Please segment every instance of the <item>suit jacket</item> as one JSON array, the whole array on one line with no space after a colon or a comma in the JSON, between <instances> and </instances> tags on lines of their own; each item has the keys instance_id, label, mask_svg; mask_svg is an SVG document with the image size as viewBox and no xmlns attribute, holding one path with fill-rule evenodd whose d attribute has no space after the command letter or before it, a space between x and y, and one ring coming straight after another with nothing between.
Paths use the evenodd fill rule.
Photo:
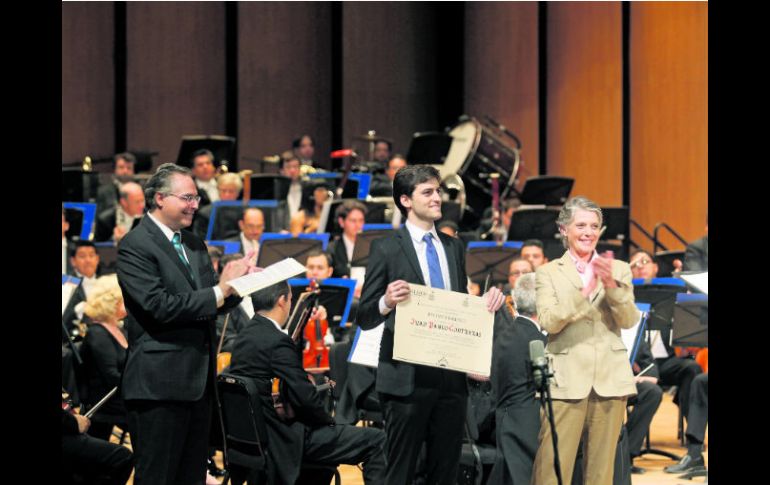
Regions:
<instances>
[{"instance_id":1,"label":"suit jacket","mask_svg":"<svg viewBox=\"0 0 770 485\"><path fill-rule=\"evenodd\" d=\"M214 371L215 353L214 331L217 313L228 311L241 301L235 294L227 298L224 304L218 311L213 287L218 281L204 242L188 230L181 230L181 238L194 278L186 268L173 246L155 222L144 216L138 226L123 238L118 250L117 273L128 313L136 320L129 328L129 349L122 384L123 399L136 399L183 401L197 401L204 395L208 374Z\"/></svg>"},{"instance_id":2,"label":"suit jacket","mask_svg":"<svg viewBox=\"0 0 770 485\"><path fill-rule=\"evenodd\" d=\"M304 448L305 426L314 427L331 424L335 421L326 412L320 395L308 378L302 366L301 355L290 337L277 329L273 322L256 313L237 336L232 350L230 374L251 379L257 389L262 414L265 418L267 437L269 483L294 483L299 474ZM273 406L271 395L271 380L276 377L281 378L283 385L282 394L292 406L296 414L296 421L286 423L280 420Z\"/></svg>"},{"instance_id":3,"label":"suit jacket","mask_svg":"<svg viewBox=\"0 0 770 485\"><path fill-rule=\"evenodd\" d=\"M384 318L379 312L379 300L385 293L388 284L399 279L418 284L425 285L416 252L409 233L406 227L402 227L390 235L372 242L364 286L363 286L356 322L362 329L367 330L375 327L385 319L385 326L382 338L377 375L376 390L397 396L409 396L413 391L414 385L415 365L392 359L395 318L397 308L393 310ZM438 236L444 247L449 267L450 283L449 289L456 292L467 293L465 265L465 249L459 240L438 232ZM463 391L467 393L467 388L463 387Z\"/></svg>"},{"instance_id":4,"label":"suit jacket","mask_svg":"<svg viewBox=\"0 0 770 485\"><path fill-rule=\"evenodd\" d=\"M348 259L344 242L341 235L329 244L327 251L332 255L333 263L333 277L337 278L348 277L350 276L350 263Z\"/></svg>"},{"instance_id":5,"label":"suit jacket","mask_svg":"<svg viewBox=\"0 0 770 485\"><path fill-rule=\"evenodd\" d=\"M708 236L704 236L704 237L690 244L686 247L685 256L683 267L685 271L708 271Z\"/></svg>"},{"instance_id":6,"label":"suit jacket","mask_svg":"<svg viewBox=\"0 0 770 485\"><path fill-rule=\"evenodd\" d=\"M116 225L116 218L117 206L113 206L112 208L100 212L97 217L94 238L96 242L108 241L113 239L113 232ZM136 227L138 223L135 219L132 227Z\"/></svg>"},{"instance_id":7,"label":"suit jacket","mask_svg":"<svg viewBox=\"0 0 770 485\"><path fill-rule=\"evenodd\" d=\"M565 252L562 257L539 267L536 272L537 309L540 324L549 334L546 350L553 356L554 380L551 386L551 394L554 399L585 399L593 389L602 397L622 397L636 394L636 389L626 349L620 337L620 328L630 328L638 322L640 314L635 305L629 264L618 260L612 260L612 274L619 287L605 289L600 280L589 300L581 295L583 284L569 253Z\"/></svg>"},{"instance_id":8,"label":"suit jacket","mask_svg":"<svg viewBox=\"0 0 770 485\"><path fill-rule=\"evenodd\" d=\"M496 313L495 320L492 360L492 369L490 378L493 390L497 398L497 408L510 406L517 407L532 406L539 408L535 399L535 388L530 378L531 374L529 359L529 342L533 340L540 340L545 344L547 339L536 327L531 321L521 316L514 318L506 309Z\"/></svg>"}]
</instances>

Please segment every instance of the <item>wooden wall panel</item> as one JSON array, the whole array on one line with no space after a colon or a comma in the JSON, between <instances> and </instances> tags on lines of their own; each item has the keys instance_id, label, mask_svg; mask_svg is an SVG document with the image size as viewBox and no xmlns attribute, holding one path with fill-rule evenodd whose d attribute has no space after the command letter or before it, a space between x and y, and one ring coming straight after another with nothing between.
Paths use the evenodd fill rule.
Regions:
<instances>
[{"instance_id":1,"label":"wooden wall panel","mask_svg":"<svg viewBox=\"0 0 770 485\"><path fill-rule=\"evenodd\" d=\"M440 20L440 10L433 4L420 2L343 2L342 7L343 66L342 85L343 106L342 110L343 144L349 146L355 136L365 134L370 128L393 140L395 151L406 152L414 132L440 130L444 126L438 126L436 93L438 80L436 74L437 24ZM368 153L365 142L356 142L360 152ZM458 76L462 68L458 66Z\"/></svg>"},{"instance_id":2,"label":"wooden wall panel","mask_svg":"<svg viewBox=\"0 0 770 485\"><path fill-rule=\"evenodd\" d=\"M525 175L537 175L539 166L538 47L538 4L534 2L511 3L505 2L471 2L466 5L464 76L464 109L466 114L479 118L486 114L503 124L516 134L523 144L521 154Z\"/></svg>"},{"instance_id":3,"label":"wooden wall panel","mask_svg":"<svg viewBox=\"0 0 770 485\"><path fill-rule=\"evenodd\" d=\"M114 131L114 65L113 60L114 34L114 8L113 3L65 2L61 4L62 22L62 161L76 161L87 155L94 157L113 155L115 142Z\"/></svg>"},{"instance_id":4,"label":"wooden wall panel","mask_svg":"<svg viewBox=\"0 0 770 485\"><path fill-rule=\"evenodd\" d=\"M239 151L242 157L259 158L290 149L293 138L307 132L315 138L315 160L323 165L327 164L331 145L331 119L332 115L331 96L331 5L327 2L247 2L238 4L238 107ZM256 163L247 161L240 163L240 167L258 168Z\"/></svg>"},{"instance_id":5,"label":"wooden wall panel","mask_svg":"<svg viewBox=\"0 0 770 485\"><path fill-rule=\"evenodd\" d=\"M631 3L630 73L631 95L631 198L632 218L651 231L656 223L664 220L691 242L704 234L708 194L708 3L661 3ZM682 245L667 236L663 242L671 249L681 249ZM632 232L632 240L642 240L636 232Z\"/></svg>"},{"instance_id":6,"label":"wooden wall panel","mask_svg":"<svg viewBox=\"0 0 770 485\"><path fill-rule=\"evenodd\" d=\"M572 195L585 195L601 205L616 206L622 203L622 35L621 6L619 2L553 2L548 4L547 65L547 174L573 177L576 179Z\"/></svg>"},{"instance_id":7,"label":"wooden wall panel","mask_svg":"<svg viewBox=\"0 0 770 485\"><path fill-rule=\"evenodd\" d=\"M190 134L225 134L225 11L223 2L128 2L127 8L127 145L129 149L146 149L160 152L154 159L157 164L176 160L182 136Z\"/></svg>"}]
</instances>

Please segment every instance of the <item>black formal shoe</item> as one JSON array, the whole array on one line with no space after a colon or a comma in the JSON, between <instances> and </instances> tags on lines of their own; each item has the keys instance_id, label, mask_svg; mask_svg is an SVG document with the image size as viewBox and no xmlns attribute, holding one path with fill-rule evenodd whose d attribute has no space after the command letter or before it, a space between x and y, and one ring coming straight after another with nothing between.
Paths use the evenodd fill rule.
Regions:
<instances>
[{"instance_id":1,"label":"black formal shoe","mask_svg":"<svg viewBox=\"0 0 770 485\"><path fill-rule=\"evenodd\" d=\"M685 455L677 464L669 466L664 468L664 472L669 473L683 473L691 470L698 467L705 467L705 463L702 453L696 457L689 455Z\"/></svg>"},{"instance_id":2,"label":"black formal shoe","mask_svg":"<svg viewBox=\"0 0 770 485\"><path fill-rule=\"evenodd\" d=\"M634 474L644 474L646 471L646 469L633 465L632 465L630 469L631 473Z\"/></svg>"},{"instance_id":3,"label":"black formal shoe","mask_svg":"<svg viewBox=\"0 0 770 485\"><path fill-rule=\"evenodd\" d=\"M222 477L225 475L225 471L223 469L219 469L216 464L213 460L209 459L207 464L207 468L210 474L215 477Z\"/></svg>"}]
</instances>

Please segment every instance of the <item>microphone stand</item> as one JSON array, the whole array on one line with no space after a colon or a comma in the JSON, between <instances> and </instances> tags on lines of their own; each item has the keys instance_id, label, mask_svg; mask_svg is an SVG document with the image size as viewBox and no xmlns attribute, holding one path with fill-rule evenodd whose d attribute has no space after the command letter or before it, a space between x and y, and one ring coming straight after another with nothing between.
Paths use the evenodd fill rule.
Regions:
<instances>
[{"instance_id":1,"label":"microphone stand","mask_svg":"<svg viewBox=\"0 0 770 485\"><path fill-rule=\"evenodd\" d=\"M552 401L549 380L554 374L548 369L548 365L538 365L533 362L532 368L540 370L541 377L539 383L532 375L536 387L540 392L540 397L541 405L546 412L549 420L551 431L554 456L554 467L558 485L563 485L558 448L558 438L553 414Z\"/></svg>"}]
</instances>

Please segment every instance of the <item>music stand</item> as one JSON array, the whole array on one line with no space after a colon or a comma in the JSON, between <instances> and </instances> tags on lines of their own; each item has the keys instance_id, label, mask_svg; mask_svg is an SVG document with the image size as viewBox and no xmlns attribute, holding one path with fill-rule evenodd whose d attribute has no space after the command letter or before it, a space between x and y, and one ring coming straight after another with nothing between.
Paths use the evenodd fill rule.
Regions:
<instances>
[{"instance_id":1,"label":"music stand","mask_svg":"<svg viewBox=\"0 0 770 485\"><path fill-rule=\"evenodd\" d=\"M449 134L441 132L416 132L413 136L407 154L407 161L409 165L424 164L444 164L453 140Z\"/></svg>"},{"instance_id":2,"label":"music stand","mask_svg":"<svg viewBox=\"0 0 770 485\"><path fill-rule=\"evenodd\" d=\"M96 250L99 257L99 269L98 273L101 275L112 274L116 273L117 257L118 251L117 244L113 241L104 241L102 242L95 242Z\"/></svg>"},{"instance_id":3,"label":"music stand","mask_svg":"<svg viewBox=\"0 0 770 485\"><path fill-rule=\"evenodd\" d=\"M257 200L285 200L289 193L291 182L290 178L282 175L270 174L257 174L251 176L251 184L250 199Z\"/></svg>"},{"instance_id":4,"label":"music stand","mask_svg":"<svg viewBox=\"0 0 770 485\"><path fill-rule=\"evenodd\" d=\"M507 240L512 241L523 241L529 239L537 239L543 242L545 256L550 260L558 259L563 254L565 250L561 242L558 226L556 223L559 213L559 209L551 208L529 208L514 210L511 220Z\"/></svg>"},{"instance_id":5,"label":"music stand","mask_svg":"<svg viewBox=\"0 0 770 485\"><path fill-rule=\"evenodd\" d=\"M62 201L81 202L88 202L95 203L98 195L99 179L99 172L87 172L77 168L72 168L62 167L61 173L62 185Z\"/></svg>"},{"instance_id":6,"label":"music stand","mask_svg":"<svg viewBox=\"0 0 770 485\"><path fill-rule=\"evenodd\" d=\"M236 138L222 135L183 135L176 163L181 166L192 168L192 154L196 151L202 149L208 149L214 154L214 166L217 167L221 165L227 166L230 171L237 171L236 148Z\"/></svg>"},{"instance_id":7,"label":"music stand","mask_svg":"<svg viewBox=\"0 0 770 485\"><path fill-rule=\"evenodd\" d=\"M533 205L560 206L564 204L568 199L574 184L574 178L557 176L535 176L528 178L525 182L520 198L522 204Z\"/></svg>"},{"instance_id":8,"label":"music stand","mask_svg":"<svg viewBox=\"0 0 770 485\"><path fill-rule=\"evenodd\" d=\"M256 265L263 268L287 258L293 258L303 265L306 265L309 252L318 249L325 250L325 241L328 245L328 234L303 234L304 237L294 237L290 234L270 233L263 233L259 242L260 246Z\"/></svg>"},{"instance_id":9,"label":"music stand","mask_svg":"<svg viewBox=\"0 0 770 485\"><path fill-rule=\"evenodd\" d=\"M223 240L239 236L240 230L237 221L242 218L244 208L242 201L219 201L213 202L205 240ZM264 213L265 227L265 232L271 232L278 224L274 217L281 203L275 200L250 200L247 206L261 209Z\"/></svg>"},{"instance_id":10,"label":"music stand","mask_svg":"<svg viewBox=\"0 0 770 485\"><path fill-rule=\"evenodd\" d=\"M633 280L635 300L638 308L648 307L647 311L646 327L641 330L646 333L648 347L652 349L652 335L651 331L671 328L673 313L673 308L677 293L682 290L681 280L675 280L670 278L652 279L652 283L645 283L641 279ZM667 457L678 461L681 457L667 451L651 448L650 444L649 429L646 438L646 447L642 449L639 456L646 454L653 454Z\"/></svg>"},{"instance_id":11,"label":"music stand","mask_svg":"<svg viewBox=\"0 0 770 485\"><path fill-rule=\"evenodd\" d=\"M467 276L473 281L478 281L485 282L487 277L490 276L490 286L507 283L510 263L520 252L521 247L523 243L518 241L508 241L499 246L494 242L477 241L468 243L466 254L465 268ZM484 291L483 284L481 282L482 292Z\"/></svg>"},{"instance_id":12,"label":"music stand","mask_svg":"<svg viewBox=\"0 0 770 485\"><path fill-rule=\"evenodd\" d=\"M660 251L655 254L655 260L658 265L658 276L665 277L671 276L675 268L673 263L675 259L679 259L682 262L684 262L685 251Z\"/></svg>"},{"instance_id":13,"label":"music stand","mask_svg":"<svg viewBox=\"0 0 770 485\"><path fill-rule=\"evenodd\" d=\"M71 225L66 233L66 237L71 240L79 238L81 240L91 240L94 234L96 214L96 203L74 202L66 202L63 204L65 211L65 219Z\"/></svg>"},{"instance_id":14,"label":"music stand","mask_svg":"<svg viewBox=\"0 0 770 485\"><path fill-rule=\"evenodd\" d=\"M677 293L673 314L672 329L672 345L679 346L708 347L708 295L702 294L697 294Z\"/></svg>"},{"instance_id":15,"label":"music stand","mask_svg":"<svg viewBox=\"0 0 770 485\"><path fill-rule=\"evenodd\" d=\"M371 173L350 173L342 192L341 199L357 199L364 200L368 196L371 183ZM327 172L323 173L316 173L308 175L311 181L320 179L334 185L336 191L336 186L342 177L342 173Z\"/></svg>"},{"instance_id":16,"label":"music stand","mask_svg":"<svg viewBox=\"0 0 770 485\"><path fill-rule=\"evenodd\" d=\"M220 247L223 249L223 255L227 255L232 254L239 253L241 249L241 245L240 241L211 240L206 241L207 246Z\"/></svg>"},{"instance_id":17,"label":"music stand","mask_svg":"<svg viewBox=\"0 0 770 485\"><path fill-rule=\"evenodd\" d=\"M320 283L319 287L321 291L318 303L326 308L329 325L334 326L344 327L348 319L353 301L353 297L356 281L344 278L327 278ZM303 292L310 283L310 279L302 278L292 278L287 281L292 288L292 295L298 295ZM292 298L292 312L296 301L296 298ZM294 329L289 329L290 335Z\"/></svg>"},{"instance_id":18,"label":"music stand","mask_svg":"<svg viewBox=\"0 0 770 485\"><path fill-rule=\"evenodd\" d=\"M365 230L356 236L352 258L350 262L350 267L357 266L366 267L368 264L368 259L372 243L375 239L379 239L387 236L393 232L392 226Z\"/></svg>"}]
</instances>

